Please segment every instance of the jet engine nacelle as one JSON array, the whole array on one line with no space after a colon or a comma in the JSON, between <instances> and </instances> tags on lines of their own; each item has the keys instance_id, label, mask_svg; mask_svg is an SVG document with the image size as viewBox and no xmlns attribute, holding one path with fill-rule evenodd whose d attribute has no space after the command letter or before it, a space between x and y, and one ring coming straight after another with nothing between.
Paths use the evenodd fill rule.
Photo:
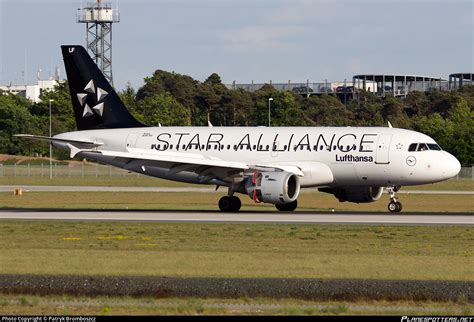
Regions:
<instances>
[{"instance_id":1,"label":"jet engine nacelle","mask_svg":"<svg viewBox=\"0 0 474 322\"><path fill-rule=\"evenodd\" d=\"M284 171L277 171L275 172L255 172L249 177L247 179L245 183L245 188L248 195L256 202L262 202L274 204L286 204L296 200L300 191L300 184L299 177L295 174Z\"/></svg>"},{"instance_id":2,"label":"jet engine nacelle","mask_svg":"<svg viewBox=\"0 0 474 322\"><path fill-rule=\"evenodd\" d=\"M381 196L383 192L383 187L376 187L354 186L347 186L349 187L327 188L319 188L318 190L322 192L333 194L341 202L346 202L344 201L359 203L367 203L377 201Z\"/></svg>"}]
</instances>

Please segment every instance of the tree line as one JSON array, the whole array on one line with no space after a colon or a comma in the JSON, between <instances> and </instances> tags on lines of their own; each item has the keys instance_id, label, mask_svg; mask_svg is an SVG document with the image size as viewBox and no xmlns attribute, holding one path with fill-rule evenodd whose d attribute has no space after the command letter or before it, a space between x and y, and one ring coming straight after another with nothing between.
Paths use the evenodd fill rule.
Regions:
<instances>
[{"instance_id":1,"label":"tree line","mask_svg":"<svg viewBox=\"0 0 474 322\"><path fill-rule=\"evenodd\" d=\"M156 70L151 77L145 78L143 86L137 90L129 86L118 93L132 114L143 123L152 126L207 126L209 120L214 126L268 126L268 99L273 98L270 105L271 126L387 126L388 120L395 127L416 130L433 137L443 148L456 156L465 167L474 164L474 154L472 140L474 136L474 85L467 85L456 91L446 92L442 91L422 92L416 91L409 93L405 99L400 99L389 96L382 98L365 91L359 92L357 99L349 98L344 105L336 95L326 94L307 97L288 91L279 91L268 84L253 93L240 89L228 89L221 81L219 75L213 73L203 83L188 76L160 70ZM48 145L15 138L13 134L26 133L41 135L49 135L49 101L52 100L52 134L76 130L67 81L58 85L54 90L41 92L40 103L32 103L23 97L11 95L0 95L0 153L6 154L39 155L48 155ZM55 149L54 153L56 157L67 158L68 154Z\"/></svg>"}]
</instances>

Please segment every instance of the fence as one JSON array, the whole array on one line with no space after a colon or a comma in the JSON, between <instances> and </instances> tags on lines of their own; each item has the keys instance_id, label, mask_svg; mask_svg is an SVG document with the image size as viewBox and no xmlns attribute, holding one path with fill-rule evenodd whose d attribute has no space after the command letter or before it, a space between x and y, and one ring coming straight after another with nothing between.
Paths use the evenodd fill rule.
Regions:
<instances>
[{"instance_id":1,"label":"fence","mask_svg":"<svg viewBox=\"0 0 474 322\"><path fill-rule=\"evenodd\" d=\"M457 179L467 179L474 180L474 167L472 166L470 167L462 167L460 172L457 177Z\"/></svg>"},{"instance_id":2,"label":"fence","mask_svg":"<svg viewBox=\"0 0 474 322\"><path fill-rule=\"evenodd\" d=\"M0 177L48 177L51 169L53 177L124 177L139 176L139 174L108 165L92 164L84 164L71 166L54 164L50 170L49 164L23 164L19 165L15 164L11 165L5 165L0 162ZM474 167L463 167L458 175L455 179L474 180Z\"/></svg>"},{"instance_id":3,"label":"fence","mask_svg":"<svg viewBox=\"0 0 474 322\"><path fill-rule=\"evenodd\" d=\"M92 164L87 164L73 165L75 166L53 164L51 168L50 168L49 164L21 164L5 165L0 163L0 177L50 177L50 170L53 177L124 177L139 176L139 174L108 165Z\"/></svg>"}]
</instances>

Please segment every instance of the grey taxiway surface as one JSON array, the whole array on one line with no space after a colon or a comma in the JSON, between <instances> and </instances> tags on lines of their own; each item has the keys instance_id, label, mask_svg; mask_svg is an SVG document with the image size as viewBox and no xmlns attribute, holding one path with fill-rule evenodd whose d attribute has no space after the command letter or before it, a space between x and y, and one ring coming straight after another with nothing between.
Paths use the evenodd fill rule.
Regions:
<instances>
[{"instance_id":1,"label":"grey taxiway surface","mask_svg":"<svg viewBox=\"0 0 474 322\"><path fill-rule=\"evenodd\" d=\"M9 209L0 211L0 219L49 220L89 220L112 221L142 221L165 222L225 222L248 223L338 223L361 224L402 224L441 225L451 224L458 225L474 225L474 213L401 213L397 214L383 213L358 213L316 212L304 211L292 213L268 212L254 212L222 213L218 211L170 211L160 210L156 211L146 210L76 210L48 209ZM22 186L6 185L0 187L0 192L10 192L20 188L27 192L53 192L58 191L85 192L100 191L124 192L211 192L216 190L210 187L109 187L73 186ZM474 191L440 191L418 190L408 190L404 193L445 194L456 194L473 195Z\"/></svg>"},{"instance_id":2,"label":"grey taxiway surface","mask_svg":"<svg viewBox=\"0 0 474 322\"><path fill-rule=\"evenodd\" d=\"M427 225L474 225L474 214L470 213L465 214L425 213L403 213L399 214L379 213L338 213L304 212L287 213L271 212L251 212L229 213L194 211L177 211L121 210L60 210L11 209L0 211L0 219L41 220L77 220L100 221L135 221L158 222L191 222L246 223L319 223L352 224L404 224Z\"/></svg>"}]
</instances>

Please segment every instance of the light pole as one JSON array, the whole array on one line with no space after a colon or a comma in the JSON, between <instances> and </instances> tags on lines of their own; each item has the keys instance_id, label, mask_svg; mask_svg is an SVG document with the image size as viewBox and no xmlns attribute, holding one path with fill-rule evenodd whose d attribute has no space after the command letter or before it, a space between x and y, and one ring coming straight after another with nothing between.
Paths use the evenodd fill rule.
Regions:
<instances>
[{"instance_id":1,"label":"light pole","mask_svg":"<svg viewBox=\"0 0 474 322\"><path fill-rule=\"evenodd\" d=\"M51 108L51 104L54 100L53 99L49 99L49 136L51 139L52 133L52 127ZM52 179L52 142L50 142L49 149L50 170L50 179Z\"/></svg>"},{"instance_id":2,"label":"light pole","mask_svg":"<svg viewBox=\"0 0 474 322\"><path fill-rule=\"evenodd\" d=\"M270 120L271 114L270 110L271 111L270 107L271 105L271 101L273 101L273 98L269 98L268 101L268 127L270 127L271 122Z\"/></svg>"}]
</instances>

